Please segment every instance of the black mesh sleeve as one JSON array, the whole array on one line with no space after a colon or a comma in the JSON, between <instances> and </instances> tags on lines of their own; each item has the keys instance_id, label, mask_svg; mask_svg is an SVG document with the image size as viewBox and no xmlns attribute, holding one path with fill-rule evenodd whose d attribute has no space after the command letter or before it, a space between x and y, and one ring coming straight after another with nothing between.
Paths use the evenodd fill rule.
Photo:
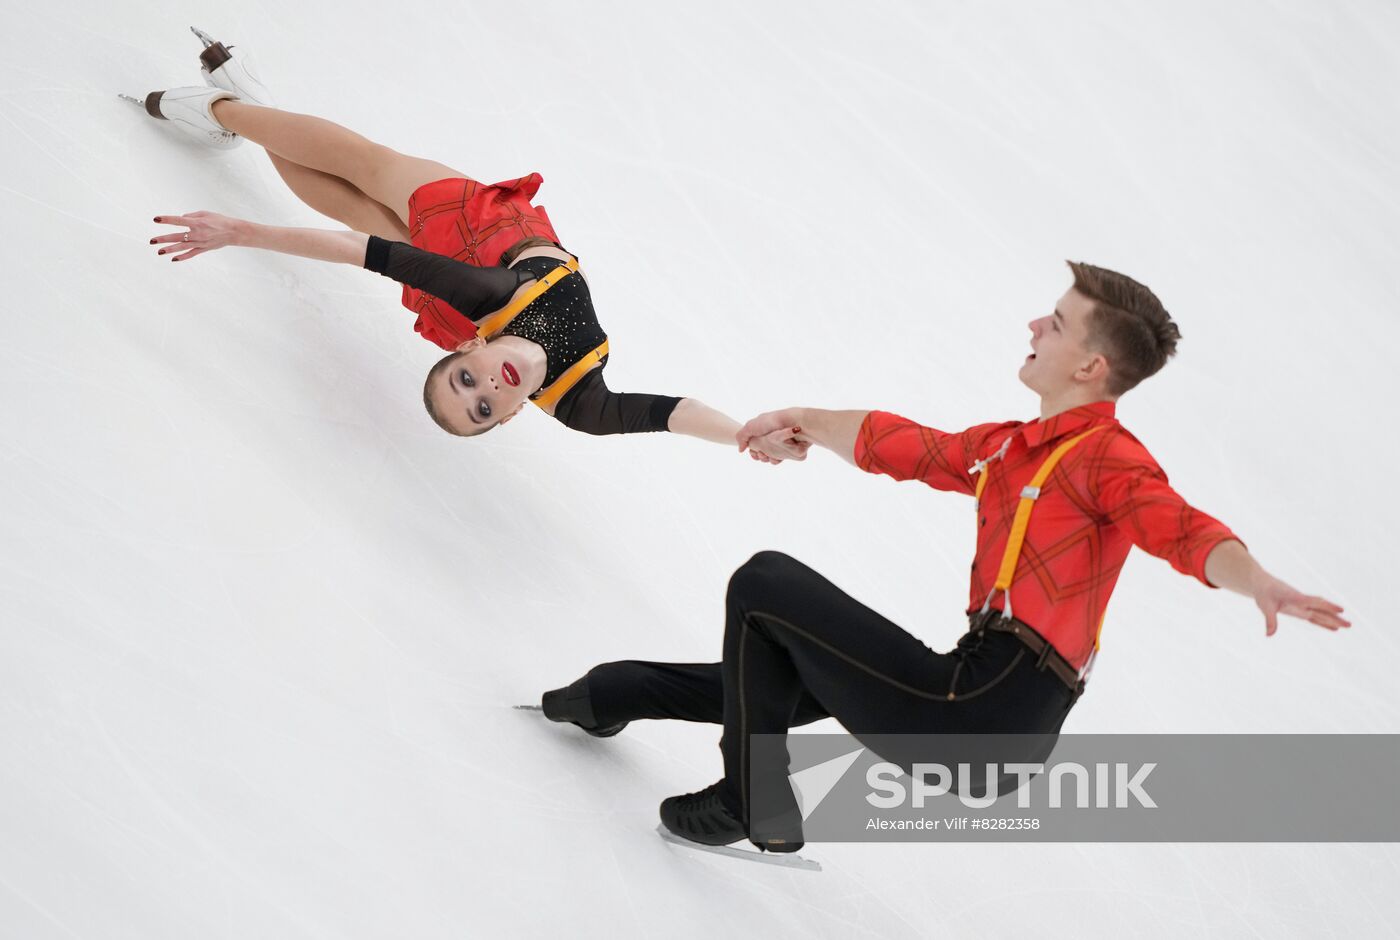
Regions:
<instances>
[{"instance_id":1,"label":"black mesh sleeve","mask_svg":"<svg viewBox=\"0 0 1400 940\"><path fill-rule=\"evenodd\" d=\"M476 320L504 306L519 286L533 278L527 273L499 267L480 267L420 249L406 243L383 239L370 235L366 249L365 268L437 297L470 319Z\"/></svg>"},{"instance_id":2,"label":"black mesh sleeve","mask_svg":"<svg viewBox=\"0 0 1400 940\"><path fill-rule=\"evenodd\" d=\"M601 366L587 374L556 405L554 417L571 429L595 435L624 434L667 430L669 417L681 399L677 397L630 393L617 393L609 390L604 381Z\"/></svg>"}]
</instances>

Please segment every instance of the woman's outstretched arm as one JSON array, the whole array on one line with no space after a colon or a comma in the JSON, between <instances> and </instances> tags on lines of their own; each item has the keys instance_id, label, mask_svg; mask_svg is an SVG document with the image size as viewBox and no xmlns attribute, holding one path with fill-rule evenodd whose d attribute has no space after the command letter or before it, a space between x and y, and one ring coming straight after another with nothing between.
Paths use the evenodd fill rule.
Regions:
<instances>
[{"instance_id":1,"label":"woman's outstretched arm","mask_svg":"<svg viewBox=\"0 0 1400 940\"><path fill-rule=\"evenodd\" d=\"M163 244L159 254L173 254L172 260L180 260L228 245L257 248L318 260L357 265L438 297L474 321L507 304L517 290L532 277L525 273L502 268L475 266L395 241L355 232L270 226L207 212L197 212L179 216L157 216L157 223L188 226L188 233L173 233L151 239L152 244Z\"/></svg>"},{"instance_id":2,"label":"woman's outstretched arm","mask_svg":"<svg viewBox=\"0 0 1400 940\"><path fill-rule=\"evenodd\" d=\"M608 388L601 369L595 369L584 376L575 387L560 400L553 413L555 418L572 429L594 435L605 435L668 431L726 445L733 444L739 423L696 399L640 393L614 392ZM804 459L807 447L803 444L756 439L752 450L757 458L766 462L778 462L783 459Z\"/></svg>"},{"instance_id":3,"label":"woman's outstretched arm","mask_svg":"<svg viewBox=\"0 0 1400 940\"><path fill-rule=\"evenodd\" d=\"M740 427L738 422L721 412L694 398L682 398L671 413L667 427L671 432L685 435L720 444L732 444Z\"/></svg>"},{"instance_id":4,"label":"woman's outstretched arm","mask_svg":"<svg viewBox=\"0 0 1400 940\"><path fill-rule=\"evenodd\" d=\"M668 427L670 431L729 446L734 446L741 427L737 421L697 399L685 398L678 403L669 420ZM760 435L753 439L749 451L754 458L763 462L779 463L783 460L804 460L808 448L808 444L780 435Z\"/></svg>"},{"instance_id":5,"label":"woman's outstretched arm","mask_svg":"<svg viewBox=\"0 0 1400 940\"><path fill-rule=\"evenodd\" d=\"M209 212L200 211L181 215L156 216L156 223L187 227L189 231L166 234L151 239L151 244L161 245L160 255L171 255L171 261L185 260L206 252L229 246L257 248L318 260L363 266L369 236L356 232L270 226Z\"/></svg>"}]
</instances>

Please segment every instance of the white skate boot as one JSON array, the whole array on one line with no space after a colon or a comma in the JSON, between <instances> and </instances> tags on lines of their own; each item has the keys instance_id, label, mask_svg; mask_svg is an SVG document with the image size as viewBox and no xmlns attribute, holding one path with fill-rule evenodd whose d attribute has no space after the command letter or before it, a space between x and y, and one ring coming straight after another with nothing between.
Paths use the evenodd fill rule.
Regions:
<instances>
[{"instance_id":1,"label":"white skate boot","mask_svg":"<svg viewBox=\"0 0 1400 940\"><path fill-rule=\"evenodd\" d=\"M213 116L212 107L214 102L225 99L237 100L238 96L224 89L199 87L183 87L149 93L143 102L125 95L120 96L143 106L148 114L158 119L167 120L182 132L204 144L219 149L231 149L242 143L242 138L221 126Z\"/></svg>"},{"instance_id":2,"label":"white skate boot","mask_svg":"<svg viewBox=\"0 0 1400 940\"><path fill-rule=\"evenodd\" d=\"M227 46L195 27L190 28L206 47L199 57L205 84L234 93L242 100L267 107L274 107L274 102L270 93L251 68L251 63L244 50L234 46Z\"/></svg>"}]
</instances>

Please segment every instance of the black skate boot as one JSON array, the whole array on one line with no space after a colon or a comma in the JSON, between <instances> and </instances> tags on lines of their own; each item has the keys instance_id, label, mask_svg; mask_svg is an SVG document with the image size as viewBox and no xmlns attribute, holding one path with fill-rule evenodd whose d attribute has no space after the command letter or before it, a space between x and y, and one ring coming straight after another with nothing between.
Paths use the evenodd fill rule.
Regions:
<instances>
[{"instance_id":1,"label":"black skate boot","mask_svg":"<svg viewBox=\"0 0 1400 940\"><path fill-rule=\"evenodd\" d=\"M800 814L794 819L783 819L780 824L756 826L752 837L732 807L727 806L721 795L725 782L722 780L698 792L666 798L660 805L660 819L668 831L684 839L704 845L723 846L748 838L762 851L789 853L799 851L804 845L800 823Z\"/></svg>"},{"instance_id":2,"label":"black skate boot","mask_svg":"<svg viewBox=\"0 0 1400 940\"><path fill-rule=\"evenodd\" d=\"M573 723L592 736L602 738L614 736L623 730L629 722L625 721L599 728L592 709L586 676L566 687L546 692L542 696L541 707L545 717L552 721Z\"/></svg>"}]
</instances>

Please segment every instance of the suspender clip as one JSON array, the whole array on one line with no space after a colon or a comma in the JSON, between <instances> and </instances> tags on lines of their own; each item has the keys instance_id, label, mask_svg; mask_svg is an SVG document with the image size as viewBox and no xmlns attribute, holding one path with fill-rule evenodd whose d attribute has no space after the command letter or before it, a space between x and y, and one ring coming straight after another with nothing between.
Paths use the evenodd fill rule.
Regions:
<instances>
[{"instance_id":1,"label":"suspender clip","mask_svg":"<svg viewBox=\"0 0 1400 940\"><path fill-rule=\"evenodd\" d=\"M999 590L995 585L988 595L981 609L980 613L984 615L990 614L997 614L1004 620L1011 620L1013 616L1011 598L1009 590L1004 592L1004 608L999 612L991 610L990 603Z\"/></svg>"},{"instance_id":2,"label":"suspender clip","mask_svg":"<svg viewBox=\"0 0 1400 940\"><path fill-rule=\"evenodd\" d=\"M1079 677L1081 685L1086 683L1091 674L1097 655L1098 649L1093 648L1081 672Z\"/></svg>"},{"instance_id":3,"label":"suspender clip","mask_svg":"<svg viewBox=\"0 0 1400 940\"><path fill-rule=\"evenodd\" d=\"M991 461L1004 458L1012 439L1008 437L1003 442L995 453L985 458L979 459L968 469L969 475L976 475L981 472L989 465Z\"/></svg>"}]
</instances>

